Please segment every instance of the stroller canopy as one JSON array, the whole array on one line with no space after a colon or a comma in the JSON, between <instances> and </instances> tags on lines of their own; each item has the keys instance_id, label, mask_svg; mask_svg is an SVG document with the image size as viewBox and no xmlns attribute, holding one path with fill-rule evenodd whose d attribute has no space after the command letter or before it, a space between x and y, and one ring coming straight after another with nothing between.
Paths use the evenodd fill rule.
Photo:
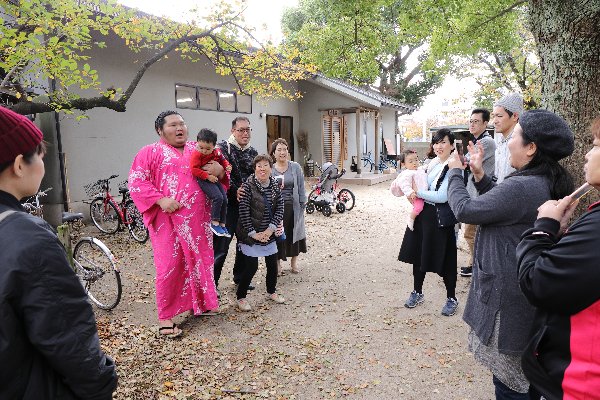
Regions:
<instances>
[{"instance_id":1,"label":"stroller canopy","mask_svg":"<svg viewBox=\"0 0 600 400\"><path fill-rule=\"evenodd\" d=\"M338 169L336 165L330 162L325 162L322 167L323 169L319 180L321 185L321 191L331 191L333 188L333 183L338 177Z\"/></svg>"}]
</instances>

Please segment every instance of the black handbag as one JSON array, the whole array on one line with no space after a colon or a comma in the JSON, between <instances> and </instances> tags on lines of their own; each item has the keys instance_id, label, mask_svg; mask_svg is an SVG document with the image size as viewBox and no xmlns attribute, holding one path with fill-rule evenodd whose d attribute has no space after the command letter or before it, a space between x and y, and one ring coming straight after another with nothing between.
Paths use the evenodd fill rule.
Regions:
<instances>
[{"instance_id":1,"label":"black handbag","mask_svg":"<svg viewBox=\"0 0 600 400\"><path fill-rule=\"evenodd\" d=\"M453 212L450 207L448 202L443 203L435 203L436 213L438 225L439 228L443 228L452 227L458 222Z\"/></svg>"}]
</instances>

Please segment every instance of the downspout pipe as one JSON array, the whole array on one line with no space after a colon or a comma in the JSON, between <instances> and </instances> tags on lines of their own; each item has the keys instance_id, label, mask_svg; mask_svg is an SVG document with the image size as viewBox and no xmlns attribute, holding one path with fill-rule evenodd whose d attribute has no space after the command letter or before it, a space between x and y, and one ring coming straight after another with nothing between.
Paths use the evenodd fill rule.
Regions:
<instances>
[{"instance_id":1,"label":"downspout pipe","mask_svg":"<svg viewBox=\"0 0 600 400\"><path fill-rule=\"evenodd\" d=\"M63 209L65 212L69 211L67 192L66 174L65 167L64 154L62 145L61 130L60 121L58 112L54 111L54 117L56 134L59 165L60 173L61 186ZM56 92L56 80L52 78L51 83L51 88L52 92Z\"/></svg>"}]
</instances>

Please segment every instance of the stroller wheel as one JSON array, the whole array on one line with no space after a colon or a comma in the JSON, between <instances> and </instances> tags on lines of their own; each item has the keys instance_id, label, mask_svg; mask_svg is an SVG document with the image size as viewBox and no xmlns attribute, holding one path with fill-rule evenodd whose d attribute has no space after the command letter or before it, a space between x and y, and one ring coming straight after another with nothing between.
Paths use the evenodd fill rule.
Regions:
<instances>
[{"instance_id":1,"label":"stroller wheel","mask_svg":"<svg viewBox=\"0 0 600 400\"><path fill-rule=\"evenodd\" d=\"M343 188L345 189L341 189L338 195L338 201L343 202L345 206L345 211L349 211L353 209L355 204L355 196L350 190Z\"/></svg>"},{"instance_id":2,"label":"stroller wheel","mask_svg":"<svg viewBox=\"0 0 600 400\"><path fill-rule=\"evenodd\" d=\"M322 211L323 207L319 205L315 205L315 209L320 212Z\"/></svg>"},{"instance_id":3,"label":"stroller wheel","mask_svg":"<svg viewBox=\"0 0 600 400\"><path fill-rule=\"evenodd\" d=\"M322 207L322 211L323 215L327 217L331 216L332 212L332 210L330 206L328 205L326 205Z\"/></svg>"},{"instance_id":4,"label":"stroller wheel","mask_svg":"<svg viewBox=\"0 0 600 400\"><path fill-rule=\"evenodd\" d=\"M336 209L338 212L339 213L344 213L346 210L345 204L341 202L338 202L336 205Z\"/></svg>"},{"instance_id":5,"label":"stroller wheel","mask_svg":"<svg viewBox=\"0 0 600 400\"><path fill-rule=\"evenodd\" d=\"M306 205L305 209L307 214L311 214L314 213L315 209L315 206L313 202L311 201L309 201Z\"/></svg>"}]
</instances>

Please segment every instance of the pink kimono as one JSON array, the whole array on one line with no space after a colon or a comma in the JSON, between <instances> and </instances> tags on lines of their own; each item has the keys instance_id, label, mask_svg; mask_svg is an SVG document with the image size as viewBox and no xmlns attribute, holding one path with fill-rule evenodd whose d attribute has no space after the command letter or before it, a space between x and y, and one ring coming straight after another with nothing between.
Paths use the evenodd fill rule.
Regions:
<instances>
[{"instance_id":1,"label":"pink kimono","mask_svg":"<svg viewBox=\"0 0 600 400\"><path fill-rule=\"evenodd\" d=\"M139 151L133 162L128 179L131 196L139 210L143 213L144 221L149 230L153 249L156 272L156 300L159 320L168 320L179 314L191 310L197 315L218 307L218 303L213 271L214 258L213 251L213 236L208 223L210 219L210 202L205 196L190 170L190 157L195 148L195 142L187 142L183 153L162 141L146 146ZM167 196L178 201L183 207L171 214L162 211L155 201Z\"/></svg>"}]
</instances>

